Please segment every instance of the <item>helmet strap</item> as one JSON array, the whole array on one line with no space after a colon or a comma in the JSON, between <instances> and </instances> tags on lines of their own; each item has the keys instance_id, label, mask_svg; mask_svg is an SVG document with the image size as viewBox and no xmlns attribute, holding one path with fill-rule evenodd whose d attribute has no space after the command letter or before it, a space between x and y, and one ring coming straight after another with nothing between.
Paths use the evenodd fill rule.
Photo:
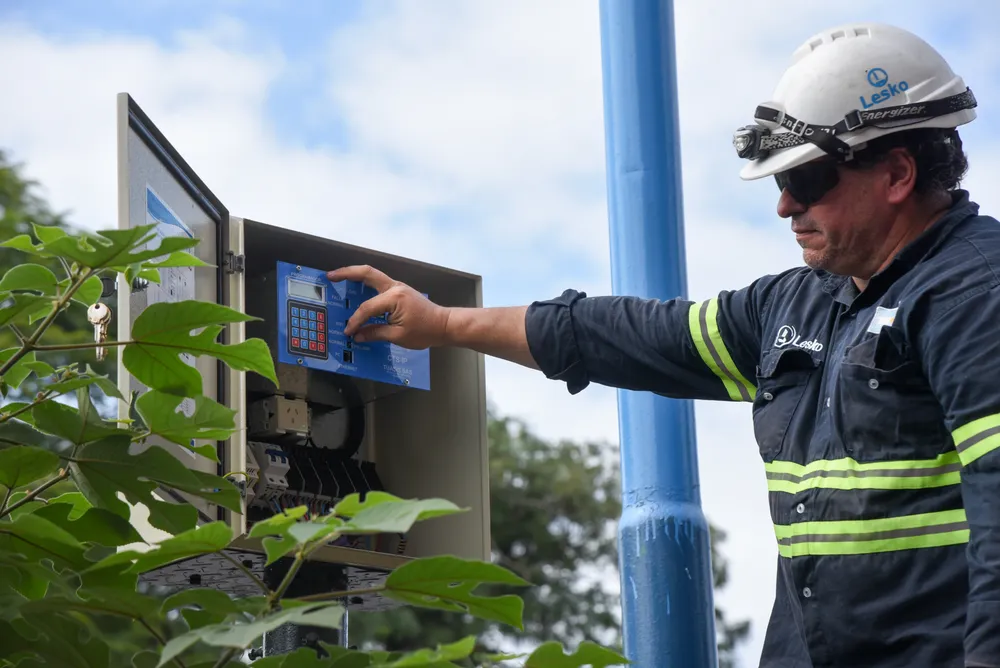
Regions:
<instances>
[{"instance_id":1,"label":"helmet strap","mask_svg":"<svg viewBox=\"0 0 1000 668\"><path fill-rule=\"evenodd\" d=\"M882 127L882 123L890 123L902 120L915 122L977 107L977 101L971 90L967 87L964 92L937 100L886 107L878 109L853 110L835 125L813 125L797 119L781 110L764 105L757 106L754 119L787 128L787 133L772 134L768 128L758 125L748 126L738 129L733 141L739 157L755 160L765 157L772 151L812 143L828 154L840 160L848 160L852 155L852 148L837 135L869 127Z\"/></svg>"}]
</instances>

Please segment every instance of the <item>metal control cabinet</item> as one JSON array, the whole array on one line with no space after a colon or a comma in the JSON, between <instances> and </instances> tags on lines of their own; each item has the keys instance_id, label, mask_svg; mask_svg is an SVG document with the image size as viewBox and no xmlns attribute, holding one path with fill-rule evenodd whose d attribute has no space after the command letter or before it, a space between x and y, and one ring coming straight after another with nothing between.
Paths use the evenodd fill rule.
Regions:
<instances>
[{"instance_id":1,"label":"metal control cabinet","mask_svg":"<svg viewBox=\"0 0 1000 668\"><path fill-rule=\"evenodd\" d=\"M275 280L302 273L297 267L319 272L349 264L370 264L415 288L440 305L474 307L482 305L481 280L478 276L308 234L230 214L126 92L118 96L119 228L156 223L162 235L189 234L203 240L192 252L213 267L162 269L162 282L134 290L119 279L117 319L119 338L126 338L135 319L151 302L186 299L213 300L258 317L258 321L227 326L222 336L227 344L258 336L268 342L276 364L279 386L253 373L236 372L208 358L193 360L205 379L204 393L235 409L238 429L231 439L216 444L220 465L168 443L160 443L188 466L222 474L250 470L271 481L249 488L243 513L234 513L197 499L164 496L165 500L197 505L202 521L225 520L241 538L236 543L245 564L263 565L261 541L246 538L249 524L275 510L271 501L298 484L294 500L322 505L336 500L336 495L369 486L406 498L442 497L470 511L417 524L401 546L384 547L331 545L315 554L318 561L345 565L354 582L371 582L411 558L440 555L489 560L490 556L489 489L484 360L479 353L456 349L421 351L370 347L359 354L397 356L382 376L344 361L345 343L337 338L335 349L340 364L321 363L331 359L329 348L320 355L318 336L327 336L326 346L342 332L343 312L323 307L324 332L320 335L319 318L309 318L307 341L317 342L309 363L289 350L292 313L287 290L280 295ZM154 575L160 583L181 582L188 572L216 573L222 590L242 591L236 570L212 561L196 560ZM133 507L133 523L145 538L160 539L165 535L148 525L143 507ZM146 390L119 364L119 381L125 395Z\"/></svg>"}]
</instances>

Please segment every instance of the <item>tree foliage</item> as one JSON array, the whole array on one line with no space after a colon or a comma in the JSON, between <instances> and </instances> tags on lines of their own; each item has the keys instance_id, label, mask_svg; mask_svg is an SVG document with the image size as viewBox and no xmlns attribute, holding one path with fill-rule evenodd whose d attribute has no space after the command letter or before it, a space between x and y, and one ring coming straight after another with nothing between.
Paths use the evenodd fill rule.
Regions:
<instances>
[{"instance_id":1,"label":"tree foliage","mask_svg":"<svg viewBox=\"0 0 1000 668\"><path fill-rule=\"evenodd\" d=\"M496 652L513 643L541 643L551 639L570 645L585 641L620 644L619 597L601 584L617 577L616 525L621 512L619 479L615 455L607 444L569 441L550 442L535 435L521 420L491 413L489 423L492 560L536 585L524 592L525 630L514 637L505 636L500 625L469 617L461 618L415 607L351 615L351 641L365 646L402 651L421 646L424 642L445 642L456 633L480 636L485 651ZM749 634L749 622L731 622L720 607L715 607L720 668L735 666L735 649ZM719 549L726 536L716 527L710 525L714 587L720 591L728 582L727 564Z\"/></svg>"},{"instance_id":2,"label":"tree foliage","mask_svg":"<svg viewBox=\"0 0 1000 668\"><path fill-rule=\"evenodd\" d=\"M0 150L0 242L5 242L18 235L29 234L35 224L60 230L73 231L64 214L53 212L47 202L35 192L38 184L24 176L23 167L10 161L4 151ZM47 342L68 344L86 342L93 339L93 331L87 320L85 309L68 309L61 312L45 333ZM99 363L88 350L72 350L54 351L47 356L47 361L54 366L66 365L72 362L88 361L96 372L103 375L113 372L114 360L110 356ZM29 255L15 248L0 245L0 267L8 277L9 270L29 261ZM33 257L30 261L56 275L64 269L59 259ZM8 326L0 329L0 350L10 349L17 341L14 331ZM36 391L38 381L33 377L25 380L19 388L20 392L30 395ZM98 298L91 292L99 285L92 281L88 286L91 294L83 296Z\"/></svg>"},{"instance_id":3,"label":"tree foliage","mask_svg":"<svg viewBox=\"0 0 1000 668\"><path fill-rule=\"evenodd\" d=\"M167 596L139 586L139 576L193 557L223 553L236 539L226 522L200 522L192 506L161 501L163 491L197 497L234 511L242 511L241 491L231 479L188 468L150 438L159 436L188 447L190 438L226 438L235 431L235 412L201 393L201 374L182 360L181 354L219 359L230 368L256 373L278 384L270 352L262 339L226 345L219 340L225 326L253 319L228 307L196 301L159 303L144 310L133 322L131 335L108 343L123 366L150 389L139 399L123 396L114 382L86 362L96 343L61 338L57 322L71 326L95 299L94 286L102 276L142 276L158 281L158 267L194 266L201 262L188 252L199 240L157 237L152 226L90 233L41 223L15 211L15 226L0 248L17 250L24 258L0 276L0 327L13 333L12 345L0 351L0 381L9 397L0 414L0 667L66 666L92 668L115 666L199 668L239 666L237 659L264 634L287 623L339 629L350 590L289 596L301 568L320 548L347 534L406 533L414 524L465 511L444 499L406 500L381 492L347 496L325 514L309 514L306 506L294 507L253 525L249 537L261 539L269 564L288 557L290 566L276 587L255 578L258 594L235 599L209 588L195 586ZM369 588L405 605L484 619L515 631L524 629L522 592L532 584L502 565L445 556L412 560L392 572L382 584ZM399 668L456 666L470 658L483 666L505 658L480 652L475 636L452 634L448 641L410 651L353 650L327 645L254 661L252 665L272 668L284 666ZM568 652L554 640L517 659L531 668L623 665L622 655L593 642L582 642ZM164 540L145 540L130 523L130 504L146 506L151 525L168 533ZM106 420L95 407L95 397L128 402L133 420ZM204 420L186 422L176 416L180 399L191 398ZM211 450L195 448L199 456L211 456Z\"/></svg>"}]
</instances>

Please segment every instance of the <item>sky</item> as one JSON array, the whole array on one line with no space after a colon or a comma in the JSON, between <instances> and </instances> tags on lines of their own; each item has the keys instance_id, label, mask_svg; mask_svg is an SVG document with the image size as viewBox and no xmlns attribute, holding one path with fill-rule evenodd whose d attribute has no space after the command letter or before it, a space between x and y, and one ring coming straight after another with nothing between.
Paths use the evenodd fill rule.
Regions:
<instances>
[{"instance_id":1,"label":"sky","mask_svg":"<svg viewBox=\"0 0 1000 668\"><path fill-rule=\"evenodd\" d=\"M522 304L554 296L569 287L606 295L610 289L599 18L595 0L452 0L391 1L163 0L5 0L0 6L0 79L0 147L45 187L39 192L80 227L99 228L116 225L115 95L128 91L233 214L480 274L487 306ZM754 107L767 99L794 49L815 32L852 20L883 21L915 31L938 48L977 94L980 118L962 131L972 167L966 185L987 213L996 211L1000 196L991 181L1000 151L1000 116L994 110L1000 90L1000 47L993 38L998 9L974 0L811 3L771 0L766 3L679 0L675 7L688 297L699 299L745 285L758 276L802 264L789 224L774 213L778 193L773 181L741 182L731 143L733 129L751 122ZM730 617L751 619L754 634L741 653L742 666L756 666L774 591L775 540L768 515L765 480L747 406L698 402L695 415L702 500L707 517L729 535L722 549L730 564L730 583L718 598ZM563 385L509 363L487 361L487 393L499 412L524 419L542 437L619 442L615 391L595 385L572 397Z\"/></svg>"}]
</instances>

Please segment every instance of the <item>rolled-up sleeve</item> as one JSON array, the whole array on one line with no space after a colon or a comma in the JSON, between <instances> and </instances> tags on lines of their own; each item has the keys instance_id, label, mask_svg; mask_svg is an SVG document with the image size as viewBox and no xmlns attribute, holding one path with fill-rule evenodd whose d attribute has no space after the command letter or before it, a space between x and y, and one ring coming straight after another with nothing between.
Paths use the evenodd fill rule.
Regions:
<instances>
[{"instance_id":1,"label":"rolled-up sleeve","mask_svg":"<svg viewBox=\"0 0 1000 668\"><path fill-rule=\"evenodd\" d=\"M660 300L621 296L588 297L585 293L568 289L556 298L532 303L527 311L526 326L529 350L546 377L565 382L569 393L579 393L591 383L632 390L644 390L675 398L752 401L755 395L756 364L759 358L761 308L774 277L768 277L738 291L726 291L713 298L697 302L684 299Z\"/></svg>"},{"instance_id":2,"label":"rolled-up sleeve","mask_svg":"<svg viewBox=\"0 0 1000 668\"><path fill-rule=\"evenodd\" d=\"M943 409L962 467L962 494L969 530L968 550L969 586L965 645L966 665L1000 668L1000 339L997 328L1000 317L1000 286L966 293L946 311L929 318L920 342L922 360L932 387Z\"/></svg>"}]
</instances>

